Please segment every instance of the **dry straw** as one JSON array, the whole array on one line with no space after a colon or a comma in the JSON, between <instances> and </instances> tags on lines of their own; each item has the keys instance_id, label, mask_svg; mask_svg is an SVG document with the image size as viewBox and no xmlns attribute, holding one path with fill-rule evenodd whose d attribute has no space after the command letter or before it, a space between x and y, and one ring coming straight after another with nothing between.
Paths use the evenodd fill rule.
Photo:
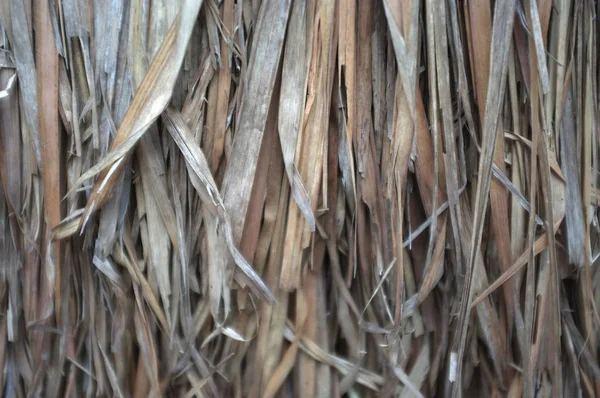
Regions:
<instances>
[{"instance_id":1,"label":"dry straw","mask_svg":"<svg viewBox=\"0 0 600 398\"><path fill-rule=\"evenodd\" d=\"M599 337L600 239L598 175L598 2L585 0L3 0L0 9L0 395L11 397L286 397L563 396L600 396Z\"/></svg>"}]
</instances>

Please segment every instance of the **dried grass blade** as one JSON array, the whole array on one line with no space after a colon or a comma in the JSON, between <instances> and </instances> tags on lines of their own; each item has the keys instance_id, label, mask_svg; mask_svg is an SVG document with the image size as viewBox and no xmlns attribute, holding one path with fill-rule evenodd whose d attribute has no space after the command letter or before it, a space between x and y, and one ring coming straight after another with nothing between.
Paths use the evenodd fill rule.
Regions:
<instances>
[{"instance_id":1,"label":"dried grass blade","mask_svg":"<svg viewBox=\"0 0 600 398\"><path fill-rule=\"evenodd\" d=\"M410 111L415 116L416 108L415 92L416 88L417 60L416 62L418 40L417 37L418 31L419 1L412 1L410 31L407 45L393 14L388 0L384 0L383 3L385 12L396 57L398 67L402 81L404 91L407 97Z\"/></svg>"},{"instance_id":2,"label":"dried grass blade","mask_svg":"<svg viewBox=\"0 0 600 398\"><path fill-rule=\"evenodd\" d=\"M246 78L244 94L241 101L237 132L234 138L231 156L224 177L221 191L224 201L225 208L229 214L232 224L232 234L237 244L241 237L251 190L253 185L257 162L270 103L283 45L284 33L291 4L289 0L280 1L266 0L261 5L259 19L256 32L261 38L254 47L248 63L248 73Z\"/></svg>"},{"instance_id":3,"label":"dried grass blade","mask_svg":"<svg viewBox=\"0 0 600 398\"><path fill-rule=\"evenodd\" d=\"M231 227L229 220L230 215L226 211L223 201L208 167L208 164L201 150L194 140L182 116L172 108L168 108L163 119L169 132L181 151L189 168L194 172L198 179L203 185L194 186L201 196L204 202L209 208L212 207L218 216L220 221L220 228L224 233L225 244L229 251L235 262L246 277L244 281L250 283L250 287L256 295L271 302L275 301L272 294L264 283L236 248L233 241Z\"/></svg>"},{"instance_id":4,"label":"dried grass blade","mask_svg":"<svg viewBox=\"0 0 600 398\"><path fill-rule=\"evenodd\" d=\"M474 307L500 286L515 275L520 270L530 262L530 251L528 249L523 252L509 268L504 272L488 287L475 298L471 305L472 309ZM555 209L557 216L552 231L548 231L533 242L533 256L536 256L549 246L549 242L548 233L556 234L564 218L564 207L561 213L561 209ZM554 177L554 185L556 194L560 195L560 190L565 191L564 183L561 179Z\"/></svg>"},{"instance_id":5,"label":"dried grass blade","mask_svg":"<svg viewBox=\"0 0 600 398\"><path fill-rule=\"evenodd\" d=\"M34 51L31 33L32 27L30 18L32 14L27 15L26 1L22 0L9 0L10 4L10 10L9 15L4 16L5 21L10 19L10 24L12 28L11 44L13 48L14 59L21 89L20 91L24 108L25 121L30 132L36 160L37 160L37 166L40 170L43 168L42 157L42 146L41 142L38 118L38 96L36 84L38 81L34 58ZM48 51L55 47L51 37L46 36L44 42L51 42L51 47Z\"/></svg>"},{"instance_id":6,"label":"dried grass blade","mask_svg":"<svg viewBox=\"0 0 600 398\"><path fill-rule=\"evenodd\" d=\"M112 150L117 149L131 137L133 142L128 142L132 146L139 139L151 124L158 118L169 102L179 70L184 58L186 49L203 0L185 0L181 7L179 14L171 26L151 64L149 69L141 83L111 145ZM94 169L92 173L85 173L78 180L75 186L79 186L82 182L110 166L110 170L102 173L95 184L87 203L80 227L82 229L92 213L106 204L115 185L124 169L123 159L131 148L130 146L109 163L105 160L101 164L100 170Z\"/></svg>"},{"instance_id":7,"label":"dried grass blade","mask_svg":"<svg viewBox=\"0 0 600 398\"><path fill-rule=\"evenodd\" d=\"M309 87L304 119L303 128L298 138L296 159L301 177L305 183L314 213L318 202L320 184L322 180L327 138L330 124L329 115L334 77L335 41L335 27L336 19L334 2L330 2L319 8L315 23L315 31L313 35L311 66L308 83ZM300 280L303 251L308 245L310 235L299 207L291 202L288 209L286 232L286 238L287 243L284 248L280 281L280 287L287 291L291 291L300 286Z\"/></svg>"},{"instance_id":8,"label":"dried grass blade","mask_svg":"<svg viewBox=\"0 0 600 398\"><path fill-rule=\"evenodd\" d=\"M300 339L303 335L301 333L297 333L291 345L285 353L280 362L271 375L266 385L263 395L264 398L271 398L275 396L295 364Z\"/></svg>"},{"instance_id":9,"label":"dried grass blade","mask_svg":"<svg viewBox=\"0 0 600 398\"><path fill-rule=\"evenodd\" d=\"M501 103L504 99L509 51L516 4L516 0L509 0L505 2L498 2L495 9L491 44L492 48L490 56L492 60L486 100L486 105L482 145L482 154L479 165L476 200L474 209L473 232L471 247L463 291L459 319L459 331L454 342L451 363L452 374L449 375L450 380L454 382L452 393L454 397L458 396L462 388L462 364L466 340L466 334L473 295L472 281L477 250L480 246L483 227L483 222L487 206L495 141Z\"/></svg>"},{"instance_id":10,"label":"dried grass blade","mask_svg":"<svg viewBox=\"0 0 600 398\"><path fill-rule=\"evenodd\" d=\"M287 35L283 61L278 123L281 145L286 171L294 198L311 230L315 232L315 220L309 195L303 182L294 160L296 156L299 132L303 129L303 120L308 77L308 69L310 62L310 36L307 30L307 11L305 2L295 2L292 8Z\"/></svg>"}]
</instances>

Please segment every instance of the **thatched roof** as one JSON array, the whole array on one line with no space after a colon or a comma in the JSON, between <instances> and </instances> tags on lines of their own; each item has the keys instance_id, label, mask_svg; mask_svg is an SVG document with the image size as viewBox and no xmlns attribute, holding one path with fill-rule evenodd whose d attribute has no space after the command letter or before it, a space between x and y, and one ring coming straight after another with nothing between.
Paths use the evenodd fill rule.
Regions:
<instances>
[{"instance_id":1,"label":"thatched roof","mask_svg":"<svg viewBox=\"0 0 600 398\"><path fill-rule=\"evenodd\" d=\"M598 203L598 3L590 0L203 0L7 0L0 3L0 394L10 397L41 396L325 397L492 396L600 396L599 338Z\"/></svg>"}]
</instances>

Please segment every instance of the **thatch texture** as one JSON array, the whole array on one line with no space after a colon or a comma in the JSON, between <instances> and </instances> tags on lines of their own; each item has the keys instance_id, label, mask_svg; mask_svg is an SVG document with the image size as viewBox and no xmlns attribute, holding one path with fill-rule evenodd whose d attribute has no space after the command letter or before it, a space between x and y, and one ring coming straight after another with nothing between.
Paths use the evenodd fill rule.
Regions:
<instances>
[{"instance_id":1,"label":"thatch texture","mask_svg":"<svg viewBox=\"0 0 600 398\"><path fill-rule=\"evenodd\" d=\"M9 397L159 397L245 397L600 396L599 338L600 274L598 75L598 1L584 0L2 0L0 10L0 394Z\"/></svg>"}]
</instances>

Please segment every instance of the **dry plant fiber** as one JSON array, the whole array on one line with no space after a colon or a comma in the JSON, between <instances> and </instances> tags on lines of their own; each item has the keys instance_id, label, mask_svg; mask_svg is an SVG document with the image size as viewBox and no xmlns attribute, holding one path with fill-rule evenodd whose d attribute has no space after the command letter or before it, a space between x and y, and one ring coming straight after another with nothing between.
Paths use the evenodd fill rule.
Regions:
<instances>
[{"instance_id":1,"label":"dry plant fiber","mask_svg":"<svg viewBox=\"0 0 600 398\"><path fill-rule=\"evenodd\" d=\"M8 397L350 397L600 397L600 228L599 3L592 0L0 0L0 395Z\"/></svg>"}]
</instances>

